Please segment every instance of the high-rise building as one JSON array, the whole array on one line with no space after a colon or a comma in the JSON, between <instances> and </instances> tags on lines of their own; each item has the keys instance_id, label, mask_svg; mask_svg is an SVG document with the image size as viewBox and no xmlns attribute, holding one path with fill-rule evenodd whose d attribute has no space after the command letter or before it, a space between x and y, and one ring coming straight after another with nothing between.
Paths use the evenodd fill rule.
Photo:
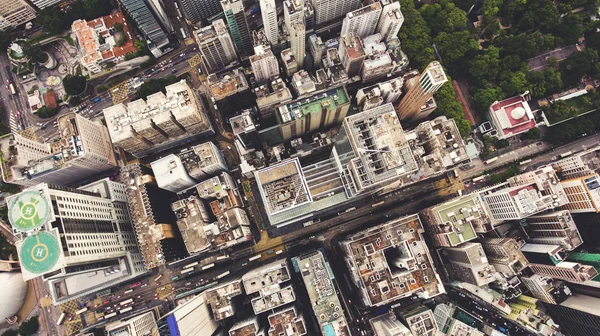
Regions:
<instances>
[{"instance_id":1,"label":"high-rise building","mask_svg":"<svg viewBox=\"0 0 600 336\"><path fill-rule=\"evenodd\" d=\"M265 34L268 40L272 44L277 44L279 37L279 32L277 16L277 9L275 4L275 0L260 0L261 15Z\"/></svg>"},{"instance_id":2,"label":"high-rise building","mask_svg":"<svg viewBox=\"0 0 600 336\"><path fill-rule=\"evenodd\" d=\"M552 163L552 167L556 170L562 180L567 180L577 178L587 177L593 175L594 175L594 170L589 167L584 161L581 154L575 154L560 160Z\"/></svg>"},{"instance_id":3,"label":"high-rise building","mask_svg":"<svg viewBox=\"0 0 600 336\"><path fill-rule=\"evenodd\" d=\"M520 250L520 247L516 240L512 238L481 238L480 242L488 258L489 263L499 272L503 273L506 277L518 275L527 267L528 261Z\"/></svg>"},{"instance_id":4,"label":"high-rise building","mask_svg":"<svg viewBox=\"0 0 600 336\"><path fill-rule=\"evenodd\" d=\"M170 44L169 35L173 30L172 25L167 16L161 3L157 0L119 0L122 9L127 12L130 18L135 22L136 26L146 40L150 51L156 59L161 56Z\"/></svg>"},{"instance_id":5,"label":"high-rise building","mask_svg":"<svg viewBox=\"0 0 600 336\"><path fill-rule=\"evenodd\" d=\"M600 175L596 174L587 176L574 178L567 180L560 181L560 184L565 192L569 202L561 207L563 209L567 209L572 213L577 213L600 212Z\"/></svg>"},{"instance_id":6,"label":"high-rise building","mask_svg":"<svg viewBox=\"0 0 600 336\"><path fill-rule=\"evenodd\" d=\"M521 225L525 232L527 242L541 244L559 245L565 250L570 251L576 248L582 244L583 240L569 211L567 210L561 210L528 217L520 221Z\"/></svg>"},{"instance_id":7,"label":"high-rise building","mask_svg":"<svg viewBox=\"0 0 600 336\"><path fill-rule=\"evenodd\" d=\"M412 332L413 335L433 336L437 334L438 330L432 310L422 305L409 305L398 312L399 317L403 320Z\"/></svg>"},{"instance_id":8,"label":"high-rise building","mask_svg":"<svg viewBox=\"0 0 600 336\"><path fill-rule=\"evenodd\" d=\"M213 142L206 142L182 151L177 155L181 160L185 168L191 177L199 181L228 170L228 168L221 152Z\"/></svg>"},{"instance_id":9,"label":"high-rise building","mask_svg":"<svg viewBox=\"0 0 600 336\"><path fill-rule=\"evenodd\" d=\"M194 32L194 36L198 44L198 47L202 57L204 71L209 74L225 68L232 64L237 58L234 46L231 37L223 20L220 19L213 22L211 26L205 27Z\"/></svg>"},{"instance_id":10,"label":"high-rise building","mask_svg":"<svg viewBox=\"0 0 600 336\"><path fill-rule=\"evenodd\" d=\"M294 55L293 54L290 48L289 48L282 50L280 55L283 67L285 71L287 76L290 77L299 69L299 66Z\"/></svg>"},{"instance_id":11,"label":"high-rise building","mask_svg":"<svg viewBox=\"0 0 600 336\"><path fill-rule=\"evenodd\" d=\"M36 10L24 0L10 0L1 5L0 6L0 30L13 29L20 25L32 20L36 17Z\"/></svg>"},{"instance_id":12,"label":"high-rise building","mask_svg":"<svg viewBox=\"0 0 600 336\"><path fill-rule=\"evenodd\" d=\"M478 286L482 286L490 283L494 281L495 268L488 263L487 257L480 243L467 242L456 247L447 247L443 249L445 255L452 265L452 274L455 279Z\"/></svg>"},{"instance_id":13,"label":"high-rise building","mask_svg":"<svg viewBox=\"0 0 600 336\"><path fill-rule=\"evenodd\" d=\"M53 6L62 1L58 0L33 0L31 3L37 8L41 10L42 9Z\"/></svg>"},{"instance_id":14,"label":"high-rise building","mask_svg":"<svg viewBox=\"0 0 600 336\"><path fill-rule=\"evenodd\" d=\"M351 33L361 38L364 38L374 33L382 11L381 2L374 2L374 3L351 12L347 13L343 21L342 27L340 35L342 37L346 36Z\"/></svg>"},{"instance_id":15,"label":"high-rise building","mask_svg":"<svg viewBox=\"0 0 600 336\"><path fill-rule=\"evenodd\" d=\"M158 92L148 96L146 100L140 99L125 104L123 103L104 109L105 120L109 126L110 136L114 145L138 157L145 156L154 152L178 145L189 139L212 135L214 131L211 124L198 96L186 82L183 80L166 87L166 94Z\"/></svg>"},{"instance_id":16,"label":"high-rise building","mask_svg":"<svg viewBox=\"0 0 600 336\"><path fill-rule=\"evenodd\" d=\"M212 335L219 328L219 324L213 321L210 314L206 294L202 293L184 303L179 305L173 310L160 318L158 322L158 327L161 335L178 335L183 336Z\"/></svg>"},{"instance_id":17,"label":"high-rise building","mask_svg":"<svg viewBox=\"0 0 600 336\"><path fill-rule=\"evenodd\" d=\"M253 49L253 44L245 14L242 0L221 0L221 3L229 29L238 53L242 56L248 56L252 55Z\"/></svg>"},{"instance_id":18,"label":"high-rise building","mask_svg":"<svg viewBox=\"0 0 600 336\"><path fill-rule=\"evenodd\" d=\"M357 103L364 111L381 105L387 103L394 103L401 97L403 82L401 78L396 78L388 81L382 82L366 87L359 89L356 95Z\"/></svg>"},{"instance_id":19,"label":"high-rise building","mask_svg":"<svg viewBox=\"0 0 600 336\"><path fill-rule=\"evenodd\" d=\"M569 288L561 281L556 281L551 278L537 274L534 274L530 276L521 275L520 279L534 297L545 303L558 304L569 298L567 297L572 294Z\"/></svg>"},{"instance_id":20,"label":"high-rise building","mask_svg":"<svg viewBox=\"0 0 600 336\"><path fill-rule=\"evenodd\" d=\"M282 259L268 264L252 270L242 276L242 282L247 295L259 294L250 299L255 314L259 314L290 303L295 301L296 297L293 288L289 282L291 278L286 259Z\"/></svg>"},{"instance_id":21,"label":"high-rise building","mask_svg":"<svg viewBox=\"0 0 600 336\"><path fill-rule=\"evenodd\" d=\"M108 336L121 336L125 335L132 336L159 336L159 333L157 325L153 312L151 311L113 323L106 325L105 330Z\"/></svg>"},{"instance_id":22,"label":"high-rise building","mask_svg":"<svg viewBox=\"0 0 600 336\"><path fill-rule=\"evenodd\" d=\"M197 183L188 173L179 157L174 154L170 154L152 162L151 165L158 187L176 193L192 187Z\"/></svg>"},{"instance_id":23,"label":"high-rise building","mask_svg":"<svg viewBox=\"0 0 600 336\"><path fill-rule=\"evenodd\" d=\"M400 9L400 2L395 1L388 4L384 5L379 21L377 25L376 31L382 35L383 40L388 41L396 37L404 21L403 15Z\"/></svg>"},{"instance_id":24,"label":"high-rise building","mask_svg":"<svg viewBox=\"0 0 600 336\"><path fill-rule=\"evenodd\" d=\"M270 47L262 45L258 45L254 47L255 55L250 57L250 62L255 78L257 82L267 82L279 76L279 65L275 56L272 51Z\"/></svg>"},{"instance_id":25,"label":"high-rise building","mask_svg":"<svg viewBox=\"0 0 600 336\"><path fill-rule=\"evenodd\" d=\"M440 63L436 61L430 63L419 77L404 83L408 90L402 99L398 107L398 113L401 120L411 119L416 120L424 118L427 116L419 113L421 111L421 107L425 105L441 87L448 80Z\"/></svg>"},{"instance_id":26,"label":"high-rise building","mask_svg":"<svg viewBox=\"0 0 600 336\"><path fill-rule=\"evenodd\" d=\"M43 183L29 188L7 199L9 219L19 240L15 243L21 264L21 270L25 280L41 276L49 282L50 294L55 304L60 303L110 287L138 276L146 271L138 247L134 230L131 223L125 191L125 185L111 181L107 178L76 189L56 186Z\"/></svg>"},{"instance_id":27,"label":"high-rise building","mask_svg":"<svg viewBox=\"0 0 600 336\"><path fill-rule=\"evenodd\" d=\"M294 22L300 22L304 24L305 17L304 10L305 4L305 0L286 0L283 2L284 22L285 26L290 33L291 29L291 24Z\"/></svg>"},{"instance_id":28,"label":"high-rise building","mask_svg":"<svg viewBox=\"0 0 600 336\"><path fill-rule=\"evenodd\" d=\"M322 65L322 59L324 51L324 45L321 39L318 35L312 33L309 37L309 45L315 68L320 68Z\"/></svg>"},{"instance_id":29,"label":"high-rise building","mask_svg":"<svg viewBox=\"0 0 600 336\"><path fill-rule=\"evenodd\" d=\"M561 331L566 335L573 336L579 336L600 335L600 310L597 308L600 307L600 298L581 294L574 294L558 305L551 304L545 305L547 314L561 327Z\"/></svg>"},{"instance_id":30,"label":"high-rise building","mask_svg":"<svg viewBox=\"0 0 600 336\"><path fill-rule=\"evenodd\" d=\"M375 333L375 336L412 336L412 334L408 328L403 324L399 321L394 313L388 313L373 318L369 321L372 328Z\"/></svg>"},{"instance_id":31,"label":"high-rise building","mask_svg":"<svg viewBox=\"0 0 600 336\"><path fill-rule=\"evenodd\" d=\"M294 56L297 63L299 69L303 68L303 64L305 56L305 45L306 33L304 23L300 21L293 21L290 25L290 47L291 51Z\"/></svg>"},{"instance_id":32,"label":"high-rise building","mask_svg":"<svg viewBox=\"0 0 600 336\"><path fill-rule=\"evenodd\" d=\"M348 13L359 8L360 4L360 0L312 0L313 8L316 16L315 23L317 25L345 16L347 12Z\"/></svg>"},{"instance_id":33,"label":"high-rise building","mask_svg":"<svg viewBox=\"0 0 600 336\"><path fill-rule=\"evenodd\" d=\"M116 166L116 159L106 127L99 122L94 122L74 113L70 113L57 118L57 125L59 140L52 144L39 142L17 134L9 134L0 138L0 147L4 160L1 166L4 182L26 186L32 186L41 183L48 183L60 185L66 185L112 168Z\"/></svg>"},{"instance_id":34,"label":"high-rise building","mask_svg":"<svg viewBox=\"0 0 600 336\"><path fill-rule=\"evenodd\" d=\"M222 8L220 4L220 0L181 0L180 3L183 9L183 13L188 20L193 23L196 23L204 19L208 19L222 12Z\"/></svg>"},{"instance_id":35,"label":"high-rise building","mask_svg":"<svg viewBox=\"0 0 600 336\"><path fill-rule=\"evenodd\" d=\"M363 46L362 40L357 36L351 33L340 38L340 44L339 42L338 52L341 62L344 67L346 72L349 77L353 77L359 75L364 60L366 56Z\"/></svg>"},{"instance_id":36,"label":"high-rise building","mask_svg":"<svg viewBox=\"0 0 600 336\"><path fill-rule=\"evenodd\" d=\"M593 266L586 265L575 262L564 261L565 257L565 252L559 245L550 245L532 244L528 243L521 247L521 251L530 262L529 268L536 274L573 283L583 283L595 277L599 274Z\"/></svg>"}]
</instances>

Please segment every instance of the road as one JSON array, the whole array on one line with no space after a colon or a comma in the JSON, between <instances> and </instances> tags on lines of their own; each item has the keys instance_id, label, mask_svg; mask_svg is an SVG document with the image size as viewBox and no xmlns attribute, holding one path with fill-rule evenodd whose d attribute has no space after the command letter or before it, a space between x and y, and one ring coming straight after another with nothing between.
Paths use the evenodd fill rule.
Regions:
<instances>
[{"instance_id":1,"label":"road","mask_svg":"<svg viewBox=\"0 0 600 336\"><path fill-rule=\"evenodd\" d=\"M11 132L17 132L23 129L25 129L35 124L35 120L30 117L30 113L28 105L26 101L26 94L22 92L18 92L16 95L12 95L8 87L8 83L13 83L16 89L19 90L19 85L15 80L15 76L11 71L11 65L5 52L0 55L0 76L2 83L2 87L0 87L0 99L6 111L3 122L10 127Z\"/></svg>"}]
</instances>

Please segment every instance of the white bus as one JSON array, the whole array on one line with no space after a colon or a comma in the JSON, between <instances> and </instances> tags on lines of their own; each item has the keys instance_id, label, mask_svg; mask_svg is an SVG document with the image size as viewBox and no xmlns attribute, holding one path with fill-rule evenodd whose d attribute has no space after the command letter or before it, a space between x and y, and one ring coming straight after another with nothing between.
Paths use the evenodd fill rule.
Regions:
<instances>
[{"instance_id":1,"label":"white bus","mask_svg":"<svg viewBox=\"0 0 600 336\"><path fill-rule=\"evenodd\" d=\"M530 159L522 161L518 164L520 165L524 165L529 163L532 162L532 159Z\"/></svg>"},{"instance_id":2,"label":"white bus","mask_svg":"<svg viewBox=\"0 0 600 336\"><path fill-rule=\"evenodd\" d=\"M60 316L56 323L57 325L61 325L63 323L66 316L64 312L60 315Z\"/></svg>"},{"instance_id":3,"label":"white bus","mask_svg":"<svg viewBox=\"0 0 600 336\"><path fill-rule=\"evenodd\" d=\"M205 270L213 267L216 265L213 263L206 265L202 267L202 270Z\"/></svg>"},{"instance_id":4,"label":"white bus","mask_svg":"<svg viewBox=\"0 0 600 336\"><path fill-rule=\"evenodd\" d=\"M105 320L113 317L117 315L117 312L116 311L111 313L103 316L105 317L104 318Z\"/></svg>"},{"instance_id":5,"label":"white bus","mask_svg":"<svg viewBox=\"0 0 600 336\"><path fill-rule=\"evenodd\" d=\"M86 307L83 308L77 311L76 312L77 315L81 314L87 311L89 309Z\"/></svg>"},{"instance_id":6,"label":"white bus","mask_svg":"<svg viewBox=\"0 0 600 336\"><path fill-rule=\"evenodd\" d=\"M181 271L181 274L186 274L192 272L194 272L194 269L192 268L188 268L190 269L185 269Z\"/></svg>"},{"instance_id":7,"label":"white bus","mask_svg":"<svg viewBox=\"0 0 600 336\"><path fill-rule=\"evenodd\" d=\"M261 256L263 255L260 254L256 255L248 259L249 261L253 261L261 258Z\"/></svg>"},{"instance_id":8,"label":"white bus","mask_svg":"<svg viewBox=\"0 0 600 336\"><path fill-rule=\"evenodd\" d=\"M486 175L481 175L481 176L473 178L472 181L473 183L478 182L483 180L488 176Z\"/></svg>"},{"instance_id":9,"label":"white bus","mask_svg":"<svg viewBox=\"0 0 600 336\"><path fill-rule=\"evenodd\" d=\"M132 307L131 306L123 309L121 309L119 311L119 313L124 313L132 310Z\"/></svg>"},{"instance_id":10,"label":"white bus","mask_svg":"<svg viewBox=\"0 0 600 336\"><path fill-rule=\"evenodd\" d=\"M197 262L194 262L190 264L183 267L185 269L192 268L200 263L196 261Z\"/></svg>"},{"instance_id":11,"label":"white bus","mask_svg":"<svg viewBox=\"0 0 600 336\"><path fill-rule=\"evenodd\" d=\"M489 164L499 159L497 158L499 157L495 157L490 159L489 159L485 161L484 160L484 164Z\"/></svg>"},{"instance_id":12,"label":"white bus","mask_svg":"<svg viewBox=\"0 0 600 336\"><path fill-rule=\"evenodd\" d=\"M133 289L128 289L130 290L126 290L124 293L124 294L128 294L133 292Z\"/></svg>"},{"instance_id":13,"label":"white bus","mask_svg":"<svg viewBox=\"0 0 600 336\"><path fill-rule=\"evenodd\" d=\"M131 298L129 299L128 299L124 301L120 302L120 306L123 306L133 302L133 299Z\"/></svg>"},{"instance_id":14,"label":"white bus","mask_svg":"<svg viewBox=\"0 0 600 336\"><path fill-rule=\"evenodd\" d=\"M162 278L162 274L159 274L154 280L155 282L161 279Z\"/></svg>"},{"instance_id":15,"label":"white bus","mask_svg":"<svg viewBox=\"0 0 600 336\"><path fill-rule=\"evenodd\" d=\"M278 250L274 253L277 255L284 253L283 252L283 250Z\"/></svg>"},{"instance_id":16,"label":"white bus","mask_svg":"<svg viewBox=\"0 0 600 336\"><path fill-rule=\"evenodd\" d=\"M221 274L216 277L218 279L220 279L230 274L230 271L227 271Z\"/></svg>"}]
</instances>

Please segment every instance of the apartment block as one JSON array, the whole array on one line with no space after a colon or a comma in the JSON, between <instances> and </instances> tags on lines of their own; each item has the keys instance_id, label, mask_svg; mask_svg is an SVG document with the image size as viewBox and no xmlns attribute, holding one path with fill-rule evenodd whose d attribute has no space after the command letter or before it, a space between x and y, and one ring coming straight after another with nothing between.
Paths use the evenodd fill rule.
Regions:
<instances>
[{"instance_id":1,"label":"apartment block","mask_svg":"<svg viewBox=\"0 0 600 336\"><path fill-rule=\"evenodd\" d=\"M245 91L250 89L248 82L245 77L243 68L239 67L229 71L216 74L210 74L207 78L208 84L213 98L218 101Z\"/></svg>"},{"instance_id":2,"label":"apartment block","mask_svg":"<svg viewBox=\"0 0 600 336\"><path fill-rule=\"evenodd\" d=\"M106 127L98 121L94 122L74 113L70 113L57 118L57 130L60 136L58 140L51 144L36 141L17 134L10 134L0 137L0 149L4 158L1 165L4 182L27 186L31 186L41 183L46 183L60 185L67 185L115 167L117 163Z\"/></svg>"},{"instance_id":3,"label":"apartment block","mask_svg":"<svg viewBox=\"0 0 600 336\"><path fill-rule=\"evenodd\" d=\"M489 263L499 272L503 273L506 277L518 275L527 267L529 262L520 250L520 246L516 240L512 238L480 238L480 242L488 258Z\"/></svg>"},{"instance_id":4,"label":"apartment block","mask_svg":"<svg viewBox=\"0 0 600 336\"><path fill-rule=\"evenodd\" d=\"M197 183L188 173L179 157L174 154L170 154L162 158L152 162L151 165L158 187L176 193L192 187Z\"/></svg>"},{"instance_id":5,"label":"apartment block","mask_svg":"<svg viewBox=\"0 0 600 336\"><path fill-rule=\"evenodd\" d=\"M291 284L287 284L290 279L290 275L286 260L282 259L252 270L242 276L242 282L247 296L257 293L259 294L251 299L251 303L255 314L259 314L295 301L295 294Z\"/></svg>"},{"instance_id":6,"label":"apartment block","mask_svg":"<svg viewBox=\"0 0 600 336\"><path fill-rule=\"evenodd\" d=\"M215 321L216 322L226 319L235 315L236 311L236 307L233 306L232 298L241 295L243 292L242 280L238 279L206 290L204 293L206 305L209 306Z\"/></svg>"},{"instance_id":7,"label":"apartment block","mask_svg":"<svg viewBox=\"0 0 600 336\"><path fill-rule=\"evenodd\" d=\"M436 61L429 64L420 76L411 78L410 80L405 80L406 92L398 107L398 113L400 120L419 120L424 118L434 110L425 110L421 109L448 80L440 63Z\"/></svg>"},{"instance_id":8,"label":"apartment block","mask_svg":"<svg viewBox=\"0 0 600 336\"><path fill-rule=\"evenodd\" d=\"M414 215L392 220L388 222L348 236L339 243L345 254L345 261L360 292L364 304L368 306L378 306L390 303L415 294L422 298L429 298L444 292L443 286L434 266L428 249L422 237L424 231L418 215Z\"/></svg>"},{"instance_id":9,"label":"apartment block","mask_svg":"<svg viewBox=\"0 0 600 336\"><path fill-rule=\"evenodd\" d=\"M270 83L270 90L268 84L262 85L254 89L254 92L256 96L256 103L260 113L261 117L267 118L273 116L277 106L291 102L294 99L291 92L280 77Z\"/></svg>"},{"instance_id":10,"label":"apartment block","mask_svg":"<svg viewBox=\"0 0 600 336\"><path fill-rule=\"evenodd\" d=\"M317 25L340 18L344 16L348 13L359 8L360 6L360 0L311 0L315 14L315 24Z\"/></svg>"},{"instance_id":11,"label":"apartment block","mask_svg":"<svg viewBox=\"0 0 600 336\"><path fill-rule=\"evenodd\" d=\"M370 86L359 89L356 95L357 103L364 111L387 103L395 103L400 97L402 93L403 80L400 78L396 78L388 81L381 82Z\"/></svg>"},{"instance_id":12,"label":"apartment block","mask_svg":"<svg viewBox=\"0 0 600 336\"><path fill-rule=\"evenodd\" d=\"M564 190L568 199L568 203L564 205L560 208L568 210L572 213L579 213L600 212L600 174L588 175L590 176L581 177L560 181L560 184Z\"/></svg>"},{"instance_id":13,"label":"apartment block","mask_svg":"<svg viewBox=\"0 0 600 336\"><path fill-rule=\"evenodd\" d=\"M467 242L456 247L447 247L443 249L443 252L452 265L452 271L453 277L457 280L472 284L476 286L484 286L496 280L494 276L496 272L495 268L489 264L487 257L480 243Z\"/></svg>"},{"instance_id":14,"label":"apartment block","mask_svg":"<svg viewBox=\"0 0 600 336\"><path fill-rule=\"evenodd\" d=\"M152 153L172 147L192 138L213 135L214 131L206 113L200 103L197 95L184 80L165 87L166 93L158 92L149 96L145 99L140 99L126 104L121 103L103 110L113 144L138 157L142 157Z\"/></svg>"},{"instance_id":15,"label":"apartment block","mask_svg":"<svg viewBox=\"0 0 600 336\"><path fill-rule=\"evenodd\" d=\"M181 161L187 172L193 179L199 181L226 171L229 171L227 165L219 148L212 142L206 142L181 151L177 155Z\"/></svg>"},{"instance_id":16,"label":"apartment block","mask_svg":"<svg viewBox=\"0 0 600 336\"><path fill-rule=\"evenodd\" d=\"M347 13L343 21L342 27L340 35L342 38L352 33L357 37L364 38L374 33L382 11L381 3L375 1L374 3L353 11Z\"/></svg>"},{"instance_id":17,"label":"apartment block","mask_svg":"<svg viewBox=\"0 0 600 336\"><path fill-rule=\"evenodd\" d=\"M338 54L341 62L347 74L350 78L359 75L366 55L364 49L362 40L351 32L350 33L340 38L340 41L338 49Z\"/></svg>"},{"instance_id":18,"label":"apartment block","mask_svg":"<svg viewBox=\"0 0 600 336\"><path fill-rule=\"evenodd\" d=\"M167 334L184 336L211 335L219 328L219 324L211 318L209 310L209 303L206 294L203 293L179 305L173 310L161 317L158 323L160 334Z\"/></svg>"},{"instance_id":19,"label":"apartment block","mask_svg":"<svg viewBox=\"0 0 600 336\"><path fill-rule=\"evenodd\" d=\"M583 244L583 240L569 211L567 210L561 210L528 217L521 221L521 225L526 234L526 238L527 242L539 244L559 245L568 252Z\"/></svg>"},{"instance_id":20,"label":"apartment block","mask_svg":"<svg viewBox=\"0 0 600 336\"><path fill-rule=\"evenodd\" d=\"M289 32L290 38L290 50L296 61L298 69L302 69L305 57L305 48L306 32L304 23L300 21L294 21L290 23L290 28Z\"/></svg>"},{"instance_id":21,"label":"apartment block","mask_svg":"<svg viewBox=\"0 0 600 336\"><path fill-rule=\"evenodd\" d=\"M259 45L254 47L255 55L250 57L250 62L255 78L257 82L263 82L272 80L279 76L279 66L277 60L272 52L270 47L261 45Z\"/></svg>"},{"instance_id":22,"label":"apartment block","mask_svg":"<svg viewBox=\"0 0 600 336\"><path fill-rule=\"evenodd\" d=\"M244 8L242 0L221 0L221 3L228 27L232 37L235 46L240 56L248 56L252 55L253 49L253 44L245 14Z\"/></svg>"},{"instance_id":23,"label":"apartment block","mask_svg":"<svg viewBox=\"0 0 600 336\"><path fill-rule=\"evenodd\" d=\"M295 57L290 48L289 48L282 50L280 55L283 67L286 73L287 77L291 77L299 68L299 65Z\"/></svg>"},{"instance_id":24,"label":"apartment block","mask_svg":"<svg viewBox=\"0 0 600 336\"><path fill-rule=\"evenodd\" d=\"M284 0L283 5L284 23L287 30L289 33L292 29L292 22L299 22L303 24L305 23L305 19L304 8L306 4L304 0Z\"/></svg>"},{"instance_id":25,"label":"apartment block","mask_svg":"<svg viewBox=\"0 0 600 336\"><path fill-rule=\"evenodd\" d=\"M266 37L271 44L277 44L279 39L279 32L277 16L277 10L276 5L274 0L260 0L260 4L261 14L263 25Z\"/></svg>"},{"instance_id":26,"label":"apartment block","mask_svg":"<svg viewBox=\"0 0 600 336\"><path fill-rule=\"evenodd\" d=\"M24 0L9 0L11 1L4 2L2 6L0 6L0 30L14 29L15 28L34 19L36 16L36 10Z\"/></svg>"},{"instance_id":27,"label":"apartment block","mask_svg":"<svg viewBox=\"0 0 600 336\"><path fill-rule=\"evenodd\" d=\"M388 4L384 4L379 21L377 24L376 31L381 34L383 39L387 41L391 40L397 36L402 25L404 21L403 15L400 9L400 3L395 1Z\"/></svg>"},{"instance_id":28,"label":"apartment block","mask_svg":"<svg viewBox=\"0 0 600 336\"><path fill-rule=\"evenodd\" d=\"M232 39L223 20L221 19L215 21L210 25L195 31L193 36L198 44L198 48L203 61L202 65L205 72L209 74L228 67L236 62L237 56Z\"/></svg>"}]
</instances>

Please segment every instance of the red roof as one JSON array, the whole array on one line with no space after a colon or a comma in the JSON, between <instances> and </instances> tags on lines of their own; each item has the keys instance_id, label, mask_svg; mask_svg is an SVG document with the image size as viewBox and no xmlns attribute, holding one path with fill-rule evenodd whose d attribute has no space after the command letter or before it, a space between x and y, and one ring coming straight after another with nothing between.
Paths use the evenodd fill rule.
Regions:
<instances>
[{"instance_id":1,"label":"red roof","mask_svg":"<svg viewBox=\"0 0 600 336\"><path fill-rule=\"evenodd\" d=\"M44 93L43 98L44 103L46 107L51 108L57 108L58 106L56 96L54 91L51 91Z\"/></svg>"},{"instance_id":2,"label":"red roof","mask_svg":"<svg viewBox=\"0 0 600 336\"><path fill-rule=\"evenodd\" d=\"M495 115L493 119L500 134L510 136L522 133L536 126L536 124L526 100L521 96L515 96L496 103L491 106L491 112Z\"/></svg>"}]
</instances>

